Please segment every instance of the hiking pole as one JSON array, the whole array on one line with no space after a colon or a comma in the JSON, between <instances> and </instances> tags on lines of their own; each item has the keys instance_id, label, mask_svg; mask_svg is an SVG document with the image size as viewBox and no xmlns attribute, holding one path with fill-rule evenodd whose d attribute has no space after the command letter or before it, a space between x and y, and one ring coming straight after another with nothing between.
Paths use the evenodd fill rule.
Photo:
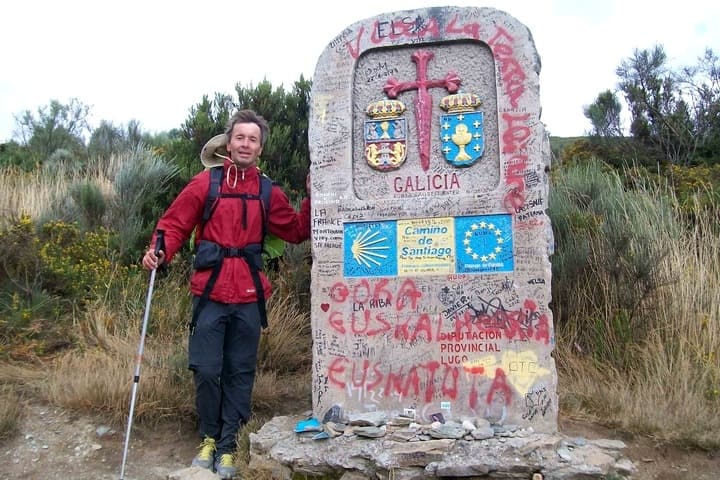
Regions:
<instances>
[{"instance_id":1,"label":"hiking pole","mask_svg":"<svg viewBox=\"0 0 720 480\"><path fill-rule=\"evenodd\" d=\"M150 278L149 287L147 294L142 328L138 350L136 358L136 363L133 381L130 406L124 445L120 477L120 480L124 480L125 467L128 451L130 434L131 430L137 390L140 376L140 371L149 316L151 302L157 268L152 269ZM158 229L157 232L154 252L157 256L161 250L165 251L164 240L164 230Z\"/></svg>"}]
</instances>

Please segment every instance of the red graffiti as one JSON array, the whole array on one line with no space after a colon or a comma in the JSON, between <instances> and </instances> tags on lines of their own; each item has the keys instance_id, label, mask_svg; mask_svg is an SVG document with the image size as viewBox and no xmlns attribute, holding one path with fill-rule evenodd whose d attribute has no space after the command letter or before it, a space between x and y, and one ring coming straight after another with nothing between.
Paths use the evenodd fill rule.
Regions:
<instances>
[{"instance_id":1,"label":"red graffiti","mask_svg":"<svg viewBox=\"0 0 720 480\"><path fill-rule=\"evenodd\" d=\"M478 375L480 375L484 373L485 369L483 365L478 365L472 364L469 366L463 366L463 370L471 374Z\"/></svg>"},{"instance_id":2,"label":"red graffiti","mask_svg":"<svg viewBox=\"0 0 720 480\"><path fill-rule=\"evenodd\" d=\"M465 34L470 36L475 39L480 39L480 27L479 23L475 22L459 26L457 24L457 17L454 17L446 27L446 33L456 34Z\"/></svg>"},{"instance_id":3,"label":"red graffiti","mask_svg":"<svg viewBox=\"0 0 720 480\"><path fill-rule=\"evenodd\" d=\"M383 312L374 312L367 310L359 313L354 312L350 316L350 323L349 328L352 333L356 335L364 335L370 337L378 335L391 329L391 324L386 320ZM345 324L344 317L342 312L335 311L330 314L329 320L330 326L339 333L344 335L347 331Z\"/></svg>"},{"instance_id":4,"label":"red graffiti","mask_svg":"<svg viewBox=\"0 0 720 480\"><path fill-rule=\"evenodd\" d=\"M402 311L409 304L410 310L415 310L417 306L417 301L422 297L422 293L417 287L414 281L410 279L406 279L401 286L398 292L398 297L396 305L396 311Z\"/></svg>"},{"instance_id":5,"label":"red graffiti","mask_svg":"<svg viewBox=\"0 0 720 480\"><path fill-rule=\"evenodd\" d=\"M459 372L458 368L453 368L445 367L445 371L441 388L441 393L442 397L456 399L458 392L458 384ZM448 380L452 381L451 382L448 388Z\"/></svg>"},{"instance_id":6,"label":"red graffiti","mask_svg":"<svg viewBox=\"0 0 720 480\"><path fill-rule=\"evenodd\" d=\"M355 303L364 303L373 302L392 305L393 293L388 287L389 279L379 279L372 286L367 279L362 279L356 284L350 287L342 282L338 282L331 286L328 293L331 300L337 303L344 303L349 300ZM416 309L418 300L422 297L422 293L417 287L414 281L408 278L402 283L397 292L397 300L395 306L396 311L401 311L408 307L412 310Z\"/></svg>"},{"instance_id":7,"label":"red graffiti","mask_svg":"<svg viewBox=\"0 0 720 480\"><path fill-rule=\"evenodd\" d=\"M328 321L331 328L343 335L349 332L355 335L360 335L372 337L392 330L391 322L386 318L385 312L379 311L366 310L358 312L352 312L347 320L343 311L333 311L329 316ZM423 338L429 343L441 335L437 332L433 336L431 317L426 312L417 316L410 314L404 321L398 320L394 330L394 339L413 342ZM442 320L438 315L438 330L440 329Z\"/></svg>"},{"instance_id":8,"label":"red graffiti","mask_svg":"<svg viewBox=\"0 0 720 480\"><path fill-rule=\"evenodd\" d=\"M544 344L548 344L550 340L549 321L546 314L540 314L537 310L537 306L535 302L527 298L523 304L522 319L524 320L516 322L515 327L519 330L524 329L526 333L525 335L530 338L534 337L536 341L544 340Z\"/></svg>"},{"instance_id":9,"label":"red graffiti","mask_svg":"<svg viewBox=\"0 0 720 480\"><path fill-rule=\"evenodd\" d=\"M408 318L404 323L397 323L395 330L395 339L415 342L421 335L424 336L427 342L432 342L433 338L430 316L426 313L419 316L412 329L411 330L410 325L412 318Z\"/></svg>"},{"instance_id":10,"label":"red graffiti","mask_svg":"<svg viewBox=\"0 0 720 480\"><path fill-rule=\"evenodd\" d=\"M525 187L525 172L527 167L528 157L526 154L517 152L526 150L528 140L531 134L530 128L524 123L529 119L529 114L515 115L508 113L503 113L502 118L507 124L502 136L503 140L503 144L502 153L508 153L514 155L507 161L506 174L506 182L509 189L504 198L504 204L506 211L514 213L520 209L525 201L524 193Z\"/></svg>"},{"instance_id":11,"label":"red graffiti","mask_svg":"<svg viewBox=\"0 0 720 480\"><path fill-rule=\"evenodd\" d=\"M381 300L386 303L391 304L393 296L391 291L386 288L389 281L388 279L381 279L371 287L368 279L362 279L359 283L353 286L351 291L349 287L342 282L335 283L330 289L329 293L330 299L338 303L344 303L349 297L353 302L362 303L372 300L377 301Z\"/></svg>"},{"instance_id":12,"label":"red graffiti","mask_svg":"<svg viewBox=\"0 0 720 480\"><path fill-rule=\"evenodd\" d=\"M371 366L369 360L365 359L360 369L354 361L351 366L350 377L350 384L356 388L364 387L368 390L373 390L382 382L384 375L379 369L377 363L372 366L372 372L373 380L368 379ZM338 386L345 389L347 383L340 377L346 373L346 365L350 360L343 358L335 358L328 369L328 378L330 383Z\"/></svg>"},{"instance_id":13,"label":"red graffiti","mask_svg":"<svg viewBox=\"0 0 720 480\"><path fill-rule=\"evenodd\" d=\"M470 392L469 397L469 401L468 401L470 408L474 410L475 409L477 408L478 399L478 395L477 390L473 387Z\"/></svg>"},{"instance_id":14,"label":"red graffiti","mask_svg":"<svg viewBox=\"0 0 720 480\"><path fill-rule=\"evenodd\" d=\"M352 41L345 42L350 54L353 59L357 59L359 57L360 49L360 42L363 35L365 31L364 26L361 26L359 30L358 34L354 40L355 44L353 47Z\"/></svg>"},{"instance_id":15,"label":"red graffiti","mask_svg":"<svg viewBox=\"0 0 720 480\"><path fill-rule=\"evenodd\" d=\"M507 384L505 372L500 368L496 369L495 377L488 393L486 401L488 405L492 403L494 396L498 393L504 394L505 403L509 404L511 399L512 391L511 387Z\"/></svg>"},{"instance_id":16,"label":"red graffiti","mask_svg":"<svg viewBox=\"0 0 720 480\"><path fill-rule=\"evenodd\" d=\"M539 340L543 340L546 345L550 342L550 333L549 320L546 314L541 314L538 319L538 322L536 326L536 330L535 339L539 341Z\"/></svg>"},{"instance_id":17,"label":"red graffiti","mask_svg":"<svg viewBox=\"0 0 720 480\"><path fill-rule=\"evenodd\" d=\"M484 342L506 338L510 340L515 339L541 341L548 345L551 335L548 315L540 312L535 302L527 299L520 310L506 310L502 304L492 301L483 303L479 308L471 307L452 317L454 326L452 331L444 331L443 314L432 315L427 313L416 313L418 302L422 295L412 280L405 280L398 293L395 310L406 313L388 315L388 309L360 308L349 313L342 310L331 311L328 317L328 325L334 330L343 335L350 333L357 336L375 337L379 335L392 333L394 339L413 343L419 341L430 343L436 341L447 342L476 341ZM359 298L374 300L363 293ZM335 289L344 292L349 290L345 287ZM347 300L350 296L338 297ZM473 370L469 373L482 373Z\"/></svg>"},{"instance_id":18,"label":"red graffiti","mask_svg":"<svg viewBox=\"0 0 720 480\"><path fill-rule=\"evenodd\" d=\"M503 146L502 153L515 153L521 150L525 150L527 146L527 141L531 134L531 129L525 124L529 118L529 114L512 114L505 112L501 117L508 123L502 137L503 139Z\"/></svg>"},{"instance_id":19,"label":"red graffiti","mask_svg":"<svg viewBox=\"0 0 720 480\"><path fill-rule=\"evenodd\" d=\"M525 91L524 83L526 76L520 65L514 57L514 52L512 45L514 38L503 28L498 25L496 33L492 38L488 40L488 44L491 48L494 56L500 65L501 79L503 86L513 108L517 108L519 99ZM500 43L504 41L509 43Z\"/></svg>"},{"instance_id":20,"label":"red graffiti","mask_svg":"<svg viewBox=\"0 0 720 480\"><path fill-rule=\"evenodd\" d=\"M330 299L338 303L344 302L348 297L350 293L348 288L345 284L341 282L337 282L332 286L328 292Z\"/></svg>"},{"instance_id":21,"label":"red graffiti","mask_svg":"<svg viewBox=\"0 0 720 480\"><path fill-rule=\"evenodd\" d=\"M458 384L460 376L459 368L454 366L444 366L436 361L430 361L424 364L413 365L406 369L403 365L395 370L391 368L384 371L379 363L372 363L368 360L354 361L341 357L336 357L331 363L328 369L328 380L331 385L344 389L350 384L353 388L360 388L370 391L382 388L383 395L399 394L403 396L411 395L423 398L425 402L431 402L435 398L436 392L435 387L441 373L442 377L439 392L439 397L456 401L459 389Z\"/></svg>"},{"instance_id":22,"label":"red graffiti","mask_svg":"<svg viewBox=\"0 0 720 480\"><path fill-rule=\"evenodd\" d=\"M377 391L388 397L395 394L405 397L410 396L421 398L428 404L436 399L457 400L459 394L460 368L456 366L442 365L436 361L430 361L426 363L400 367L384 365L367 359L354 361L344 357L335 357L328 368L327 376L329 384L343 390L349 386L355 389L361 389L368 392ZM488 405L501 399L507 404L512 398L512 389L508 383L503 369L496 368L494 378L489 388L486 399ZM466 372L466 380L471 384L468 397L468 406L474 410L478 405L478 384L487 381L483 373Z\"/></svg>"},{"instance_id":23,"label":"red graffiti","mask_svg":"<svg viewBox=\"0 0 720 480\"><path fill-rule=\"evenodd\" d=\"M432 379L440 363L432 361L425 366L411 366L405 375L401 369L398 373L388 372L387 377L387 381L385 390L385 394L398 393L404 396L409 395L420 396L420 376L419 368L427 369L427 377ZM433 386L431 382L426 379L424 397L426 402L431 401L433 396Z\"/></svg>"}]
</instances>

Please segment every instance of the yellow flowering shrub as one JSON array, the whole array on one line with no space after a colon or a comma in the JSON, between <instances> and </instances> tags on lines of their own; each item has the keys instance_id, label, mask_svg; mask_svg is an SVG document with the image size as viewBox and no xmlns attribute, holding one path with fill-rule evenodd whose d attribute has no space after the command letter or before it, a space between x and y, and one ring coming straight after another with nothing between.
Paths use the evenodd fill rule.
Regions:
<instances>
[{"instance_id":1,"label":"yellow flowering shrub","mask_svg":"<svg viewBox=\"0 0 720 480\"><path fill-rule=\"evenodd\" d=\"M113 261L115 255L110 245L113 234L109 230L82 231L77 224L58 221L51 221L37 227L29 215L22 214L19 218L9 221L7 226L0 230L0 242L3 246L3 253L0 257L0 357L11 356L15 358L31 355L41 355L72 344L72 327L75 316L90 300L106 298L117 282L121 283L138 267L121 265Z\"/></svg>"},{"instance_id":2,"label":"yellow flowering shrub","mask_svg":"<svg viewBox=\"0 0 720 480\"><path fill-rule=\"evenodd\" d=\"M96 231L81 232L77 224L71 224L60 221L52 221L41 226L40 237L41 242L38 252L43 271L45 287L58 294L80 300L90 298L104 291L116 265L111 261L113 253L109 245L111 236L108 230L101 228Z\"/></svg>"}]
</instances>

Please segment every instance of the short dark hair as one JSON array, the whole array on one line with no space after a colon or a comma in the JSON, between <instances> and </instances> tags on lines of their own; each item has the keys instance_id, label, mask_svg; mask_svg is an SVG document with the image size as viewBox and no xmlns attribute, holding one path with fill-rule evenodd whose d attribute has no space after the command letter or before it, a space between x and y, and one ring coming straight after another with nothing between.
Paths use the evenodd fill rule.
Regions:
<instances>
[{"instance_id":1,"label":"short dark hair","mask_svg":"<svg viewBox=\"0 0 720 480\"><path fill-rule=\"evenodd\" d=\"M268 123L263 117L252 110L246 109L236 111L229 120L225 131L228 141L230 140L230 136L235 125L239 123L255 123L260 128L261 138L261 144L263 148L269 135L269 127Z\"/></svg>"}]
</instances>

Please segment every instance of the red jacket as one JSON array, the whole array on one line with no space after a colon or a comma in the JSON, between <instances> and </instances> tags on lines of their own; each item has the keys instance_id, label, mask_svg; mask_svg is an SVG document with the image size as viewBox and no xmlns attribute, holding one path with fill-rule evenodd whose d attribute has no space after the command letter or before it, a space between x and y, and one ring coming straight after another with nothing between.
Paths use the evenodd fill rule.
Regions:
<instances>
[{"instance_id":1,"label":"red jacket","mask_svg":"<svg viewBox=\"0 0 720 480\"><path fill-rule=\"evenodd\" d=\"M262 238L262 201L249 199L244 202L239 198L227 198L219 197L217 206L196 240L208 240L225 247L244 247L249 244L259 244ZM201 222L210 183L210 170L204 170L193 177L159 220L157 228L165 231L166 262L170 261L174 255L190 237L192 233ZM297 213L280 187L274 185L271 194L267 231L290 243L299 243L310 238L310 198L303 199L299 213ZM223 303L249 303L257 301L256 290L246 261L240 257L229 257L224 259L220 274L210 295L211 300ZM226 160L220 189L221 193L245 193L257 195L259 191L259 169L252 167L243 172ZM191 278L190 289L194 295L202 295L212 269L195 270ZM272 286L262 271L260 275L267 299L271 295ZM243 208L247 208L246 229L242 225Z\"/></svg>"}]
</instances>

